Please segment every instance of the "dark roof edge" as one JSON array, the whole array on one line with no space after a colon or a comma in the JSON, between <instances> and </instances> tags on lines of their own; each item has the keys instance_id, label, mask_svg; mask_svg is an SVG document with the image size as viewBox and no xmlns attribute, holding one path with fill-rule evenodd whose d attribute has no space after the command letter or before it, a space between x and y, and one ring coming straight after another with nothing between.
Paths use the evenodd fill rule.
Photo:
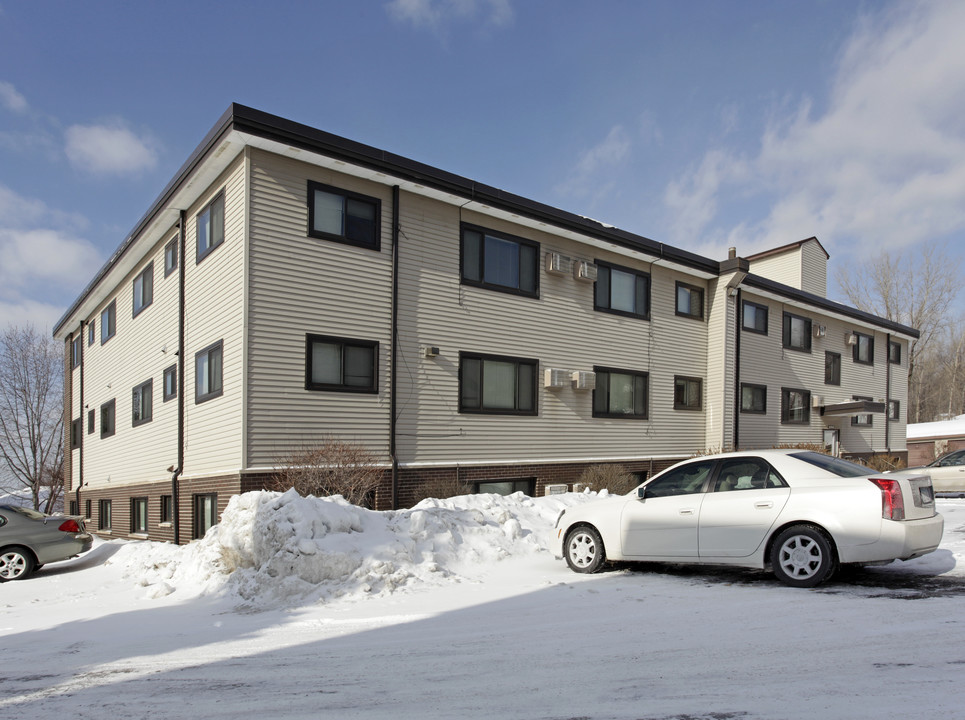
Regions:
<instances>
[{"instance_id":1,"label":"dark roof edge","mask_svg":"<svg viewBox=\"0 0 965 720\"><path fill-rule=\"evenodd\" d=\"M770 291L803 302L813 305L821 309L840 314L889 330L909 335L917 339L921 336L919 330L828 299L754 274L748 274L743 281L744 285Z\"/></svg>"}]
</instances>

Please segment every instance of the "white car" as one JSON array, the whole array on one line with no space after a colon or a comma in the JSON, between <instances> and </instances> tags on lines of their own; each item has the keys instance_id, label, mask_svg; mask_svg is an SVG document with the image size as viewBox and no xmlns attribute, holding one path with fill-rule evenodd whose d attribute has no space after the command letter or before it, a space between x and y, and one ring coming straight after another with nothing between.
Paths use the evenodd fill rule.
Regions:
<instances>
[{"instance_id":1,"label":"white car","mask_svg":"<svg viewBox=\"0 0 965 720\"><path fill-rule=\"evenodd\" d=\"M913 467L898 471L893 474L908 475L918 475L925 474L930 477L936 492L965 492L965 450L959 450L945 455L924 466Z\"/></svg>"},{"instance_id":2,"label":"white car","mask_svg":"<svg viewBox=\"0 0 965 720\"><path fill-rule=\"evenodd\" d=\"M608 497L563 511L556 524L562 555L572 570L582 573L598 572L608 560L732 565L771 570L778 579L795 587L812 587L829 578L840 564L877 564L924 555L937 549L943 533L943 517L936 512L931 481L927 475L895 477L873 473L869 468L815 452L798 450L763 450L703 456L676 464L626 495Z\"/></svg>"}]
</instances>

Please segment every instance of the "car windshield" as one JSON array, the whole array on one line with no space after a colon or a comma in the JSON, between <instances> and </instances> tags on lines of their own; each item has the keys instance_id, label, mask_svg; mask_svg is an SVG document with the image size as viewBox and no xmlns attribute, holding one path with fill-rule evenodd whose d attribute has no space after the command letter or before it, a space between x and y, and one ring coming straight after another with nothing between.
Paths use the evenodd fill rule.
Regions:
<instances>
[{"instance_id":1,"label":"car windshield","mask_svg":"<svg viewBox=\"0 0 965 720\"><path fill-rule=\"evenodd\" d=\"M0 506L0 510L17 513L32 519L43 519L46 515L30 508L8 505Z\"/></svg>"},{"instance_id":2,"label":"car windshield","mask_svg":"<svg viewBox=\"0 0 965 720\"><path fill-rule=\"evenodd\" d=\"M873 472L870 468L848 461L832 457L818 452L807 451L798 453L792 453L790 456L820 468L840 477L846 478L866 476Z\"/></svg>"}]
</instances>

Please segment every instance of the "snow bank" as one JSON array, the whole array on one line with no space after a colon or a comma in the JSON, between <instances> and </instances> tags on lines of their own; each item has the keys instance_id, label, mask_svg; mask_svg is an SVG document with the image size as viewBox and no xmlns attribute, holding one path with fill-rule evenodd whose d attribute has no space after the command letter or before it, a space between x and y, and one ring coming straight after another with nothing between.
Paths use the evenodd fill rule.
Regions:
<instances>
[{"instance_id":1,"label":"snow bank","mask_svg":"<svg viewBox=\"0 0 965 720\"><path fill-rule=\"evenodd\" d=\"M234 594L255 609L352 596L385 595L398 590L478 579L486 565L513 556L550 555L553 549L553 526L561 509L595 498L595 494L566 494L534 499L519 493L507 496L485 494L426 500L410 510L377 512L351 505L341 498L304 498L291 490L287 492L249 492L232 498L220 521L204 538L182 547L159 543L127 543L114 561L126 563L126 574L147 588L151 597L179 594Z\"/></svg>"}]
</instances>

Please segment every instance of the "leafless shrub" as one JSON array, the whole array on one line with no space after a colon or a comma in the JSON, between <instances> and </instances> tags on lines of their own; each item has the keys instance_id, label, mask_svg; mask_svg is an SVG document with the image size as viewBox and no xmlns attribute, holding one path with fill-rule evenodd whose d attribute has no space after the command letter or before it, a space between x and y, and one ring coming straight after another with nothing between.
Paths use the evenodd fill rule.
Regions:
<instances>
[{"instance_id":1,"label":"leafless shrub","mask_svg":"<svg viewBox=\"0 0 965 720\"><path fill-rule=\"evenodd\" d=\"M372 506L375 492L381 481L384 472L378 465L375 458L363 445L328 436L317 445L307 446L291 452L279 462L279 467L267 485L270 490L284 491L293 488L301 495L319 497L340 495L352 504L368 507Z\"/></svg>"},{"instance_id":2,"label":"leafless shrub","mask_svg":"<svg viewBox=\"0 0 965 720\"><path fill-rule=\"evenodd\" d=\"M905 467L905 463L899 457L885 454L880 454L854 460L876 471L883 472L889 471Z\"/></svg>"},{"instance_id":3,"label":"leafless shrub","mask_svg":"<svg viewBox=\"0 0 965 720\"><path fill-rule=\"evenodd\" d=\"M824 445L815 443L784 443L773 446L774 449L787 449L816 452L824 454L830 454L829 450Z\"/></svg>"},{"instance_id":4,"label":"leafless shrub","mask_svg":"<svg viewBox=\"0 0 965 720\"><path fill-rule=\"evenodd\" d=\"M584 470L576 482L582 484L591 490L598 492L605 489L614 494L626 494L636 487L637 482L633 475L622 465L616 464L599 464L589 466Z\"/></svg>"},{"instance_id":5,"label":"leafless shrub","mask_svg":"<svg viewBox=\"0 0 965 720\"><path fill-rule=\"evenodd\" d=\"M414 505L427 498L437 498L442 499L473 493L473 485L455 477L436 477L424 481L415 487L412 497L412 504Z\"/></svg>"}]
</instances>

